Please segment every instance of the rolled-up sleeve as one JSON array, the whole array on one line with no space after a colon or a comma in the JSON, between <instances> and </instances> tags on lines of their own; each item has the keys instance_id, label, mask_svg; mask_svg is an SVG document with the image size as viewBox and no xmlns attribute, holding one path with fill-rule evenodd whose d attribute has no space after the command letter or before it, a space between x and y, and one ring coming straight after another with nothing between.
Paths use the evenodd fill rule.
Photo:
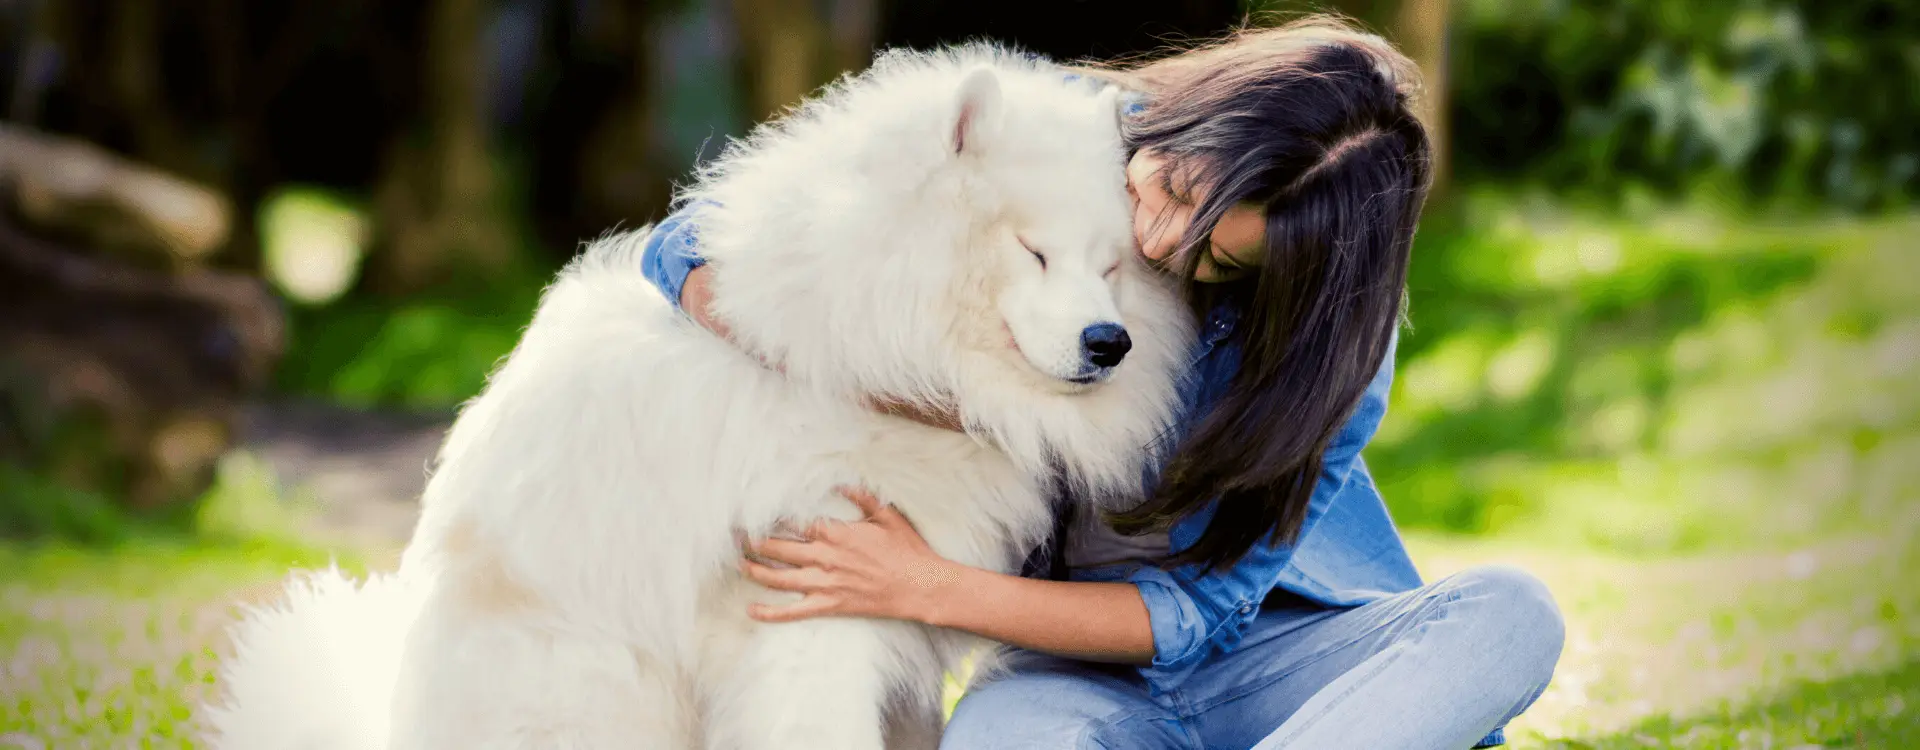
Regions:
<instances>
[{"instance_id":1,"label":"rolled-up sleeve","mask_svg":"<svg viewBox=\"0 0 1920 750\"><path fill-rule=\"evenodd\" d=\"M1290 551L1283 548L1258 547L1230 569L1217 569L1205 575L1195 575L1193 567L1169 571L1152 566L1142 566L1128 580L1136 586L1147 608L1154 639L1155 653L1153 661L1140 672L1156 693L1173 689L1214 651L1225 653L1236 647L1259 608L1260 601L1272 587Z\"/></svg>"},{"instance_id":2,"label":"rolled-up sleeve","mask_svg":"<svg viewBox=\"0 0 1920 750\"><path fill-rule=\"evenodd\" d=\"M1279 583L1296 547L1257 545L1233 565L1201 573L1198 564L1169 570L1143 565L1127 579L1137 587L1149 613L1155 649L1153 664L1140 670L1156 692L1173 688L1212 652L1231 652L1238 644L1268 593ZM1371 491L1371 483L1349 481L1360 462L1360 452L1379 427L1385 413L1392 376L1392 346L1387 359L1363 395L1356 410L1328 447L1300 536L1309 535L1334 500L1351 485ZM1211 506L1177 524L1171 537L1180 549L1196 541L1213 514Z\"/></svg>"},{"instance_id":3,"label":"rolled-up sleeve","mask_svg":"<svg viewBox=\"0 0 1920 750\"><path fill-rule=\"evenodd\" d=\"M682 294L687 277L693 270L706 262L699 252L697 227L691 218L698 205L689 205L670 215L655 226L643 244L641 261L643 273L677 309L680 305Z\"/></svg>"},{"instance_id":4,"label":"rolled-up sleeve","mask_svg":"<svg viewBox=\"0 0 1920 750\"><path fill-rule=\"evenodd\" d=\"M1155 649L1154 668L1174 668L1192 659L1196 651L1209 641L1209 622L1217 622L1223 618L1199 611L1201 601L1168 571L1154 566L1143 566L1128 579L1137 587L1149 613Z\"/></svg>"}]
</instances>

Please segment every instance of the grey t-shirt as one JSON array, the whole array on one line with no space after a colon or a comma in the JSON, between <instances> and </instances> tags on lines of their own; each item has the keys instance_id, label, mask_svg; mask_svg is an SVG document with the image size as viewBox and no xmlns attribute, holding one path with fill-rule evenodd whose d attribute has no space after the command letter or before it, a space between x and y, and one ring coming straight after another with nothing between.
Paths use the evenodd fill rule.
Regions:
<instances>
[{"instance_id":1,"label":"grey t-shirt","mask_svg":"<svg viewBox=\"0 0 1920 750\"><path fill-rule=\"evenodd\" d=\"M1143 564L1169 552L1170 541L1165 531L1136 536L1125 536L1115 531L1100 520L1096 512L1083 508L1074 514L1074 519L1065 539L1067 567L1081 569L1120 564Z\"/></svg>"}]
</instances>

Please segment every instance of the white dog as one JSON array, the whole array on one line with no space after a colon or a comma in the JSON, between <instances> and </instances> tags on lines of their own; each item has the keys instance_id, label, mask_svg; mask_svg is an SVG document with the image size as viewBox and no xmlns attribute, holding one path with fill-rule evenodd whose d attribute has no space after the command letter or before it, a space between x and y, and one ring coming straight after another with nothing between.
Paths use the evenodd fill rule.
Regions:
<instances>
[{"instance_id":1,"label":"white dog","mask_svg":"<svg viewBox=\"0 0 1920 750\"><path fill-rule=\"evenodd\" d=\"M732 147L684 197L702 200L700 249L714 267L715 311L733 327L737 344L709 334L675 311L640 274L642 230L597 241L548 289L522 342L451 429L423 498L423 514L398 572L358 586L329 571L296 582L281 605L251 612L234 634L238 654L225 673L231 701L210 713L219 746L233 749L810 748L845 750L933 746L938 739L941 675L978 643L970 636L899 621L842 617L763 625L746 616L749 601L792 602L739 576L736 530L762 538L781 525L858 516L834 487L861 484L900 509L943 557L1009 573L1050 529L1049 481L1062 475L1090 498L1132 498L1173 417L1192 330L1186 307L1134 257L1114 90L1071 83L1046 62L978 45L931 53L888 52L873 67ZM868 393L913 400L951 393L964 408L967 435L878 414L862 405Z\"/></svg>"}]
</instances>

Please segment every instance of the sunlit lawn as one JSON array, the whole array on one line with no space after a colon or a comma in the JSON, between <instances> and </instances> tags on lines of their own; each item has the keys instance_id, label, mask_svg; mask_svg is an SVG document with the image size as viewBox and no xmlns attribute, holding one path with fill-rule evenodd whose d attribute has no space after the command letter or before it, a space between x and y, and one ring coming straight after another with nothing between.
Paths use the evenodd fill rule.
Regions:
<instances>
[{"instance_id":1,"label":"sunlit lawn","mask_svg":"<svg viewBox=\"0 0 1920 750\"><path fill-rule=\"evenodd\" d=\"M225 625L232 620L235 602L271 595L273 585L290 566L325 566L331 557L277 545L210 545L171 540L136 540L110 552L61 546L0 545L0 748L192 747L194 707L210 695ZM354 556L341 559L343 569L357 570Z\"/></svg>"},{"instance_id":2,"label":"sunlit lawn","mask_svg":"<svg viewBox=\"0 0 1920 750\"><path fill-rule=\"evenodd\" d=\"M1920 747L1920 588L1905 577L1920 568L1920 546L1912 541L1916 526L1907 518L1905 539L1882 535L1832 540L1791 551L1647 559L1618 558L1598 553L1480 543L1419 544L1421 560L1429 577L1489 559L1520 564L1546 579L1567 614L1570 638L1553 686L1512 729L1515 747L1679 747L1683 748Z\"/></svg>"},{"instance_id":3,"label":"sunlit lawn","mask_svg":"<svg viewBox=\"0 0 1920 750\"><path fill-rule=\"evenodd\" d=\"M1902 578L1920 568L1920 546L1888 537L1843 539L1792 551L1646 560L1498 542L1465 542L1415 536L1416 549L1429 578L1475 563L1521 563L1550 582L1571 624L1569 644L1553 687L1514 727L1514 747L1685 747L1689 748L1920 747L1920 588ZM286 564L325 564L323 559L277 551L139 545L110 554L0 547L0 654L0 748L193 747L195 705L215 694L214 676L233 602L263 596Z\"/></svg>"}]
</instances>

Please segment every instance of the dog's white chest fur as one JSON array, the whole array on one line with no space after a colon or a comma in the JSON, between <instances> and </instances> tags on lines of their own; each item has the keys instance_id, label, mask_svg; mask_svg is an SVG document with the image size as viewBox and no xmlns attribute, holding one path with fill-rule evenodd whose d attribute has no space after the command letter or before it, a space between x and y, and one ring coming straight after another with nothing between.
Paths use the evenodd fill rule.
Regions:
<instances>
[{"instance_id":1,"label":"dog's white chest fur","mask_svg":"<svg viewBox=\"0 0 1920 750\"><path fill-rule=\"evenodd\" d=\"M879 734L888 697L899 694L925 731L938 679L971 645L958 634L892 622L834 620L768 625L747 618L746 603L792 597L758 588L737 574L736 529L763 537L783 522L802 526L823 516L852 520L856 511L833 488L857 483L897 502L940 555L961 563L1006 572L1047 527L1047 502L1036 483L999 452L962 435L885 417L800 389L662 307L635 305L627 287L646 283L634 272L593 272L568 278L553 289L514 359L455 429L401 573L430 583L403 664L395 747L461 747L500 735L566 731L583 738L656 737L742 733L719 747L753 747L820 723L820 748ZM555 705L553 681L578 679L581 671L601 676L595 699L628 708L595 714ZM769 715L770 706L807 705L821 723ZM556 668L571 653L579 662Z\"/></svg>"}]
</instances>

